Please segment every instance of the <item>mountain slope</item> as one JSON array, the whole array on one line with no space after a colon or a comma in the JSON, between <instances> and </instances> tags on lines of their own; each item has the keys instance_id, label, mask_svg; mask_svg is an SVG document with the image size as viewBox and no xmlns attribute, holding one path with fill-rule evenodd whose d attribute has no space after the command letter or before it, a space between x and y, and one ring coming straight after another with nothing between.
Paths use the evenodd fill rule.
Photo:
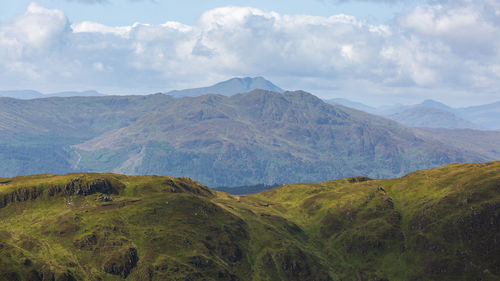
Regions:
<instances>
[{"instance_id":1,"label":"mountain slope","mask_svg":"<svg viewBox=\"0 0 500 281\"><path fill-rule=\"evenodd\" d=\"M317 181L361 174L376 178L401 175L420 168L438 166L449 162L480 161L490 160L487 155L447 147L444 143L429 139L423 134L389 120L344 107L328 105L316 97L305 92L286 92L282 94L258 90L249 93L228 97L213 95L176 100L139 119L128 126L108 132L74 147L81 160L77 168L94 171L111 171L132 174L167 174L176 176L185 175L211 186L233 186L263 183L268 184L304 181Z\"/></svg>"},{"instance_id":2,"label":"mountain slope","mask_svg":"<svg viewBox=\"0 0 500 281\"><path fill-rule=\"evenodd\" d=\"M218 94L228 96L234 95L234 94L250 92L250 91L258 89L270 91L275 92L284 92L284 90L275 85L271 82L267 80L262 77L247 77L243 78L233 78L226 81L220 82L214 85L207 87L189 89L181 90L176 90L166 93L175 97L192 97L201 96L207 94Z\"/></svg>"},{"instance_id":3,"label":"mountain slope","mask_svg":"<svg viewBox=\"0 0 500 281\"><path fill-rule=\"evenodd\" d=\"M359 177L313 184L296 184L283 186L263 193L247 196L233 196L211 190L189 179L152 176L125 176L114 174L74 174L63 176L43 175L0 179L0 280L298 280L497 280L500 273L500 247L497 242L500 234L500 199L498 190L500 179L500 161L482 164L455 164L431 170L415 172L399 179L375 180Z\"/></svg>"},{"instance_id":4,"label":"mountain slope","mask_svg":"<svg viewBox=\"0 0 500 281\"><path fill-rule=\"evenodd\" d=\"M128 174L166 174L174 176L188 176L210 186L234 186L319 181L347 176L364 175L376 178L398 176L417 169L434 167L453 162L477 162L497 159L498 155L478 146L457 147L441 137L433 137L427 132L406 127L392 121L345 107L328 105L313 95L301 91L280 93L258 90L229 97L219 95L208 95L192 98L175 98L165 95L52 98L28 100L0 98L0 177L36 173L99 172L116 172Z\"/></svg>"},{"instance_id":5,"label":"mountain slope","mask_svg":"<svg viewBox=\"0 0 500 281\"><path fill-rule=\"evenodd\" d=\"M173 98L163 95L149 95L151 96L94 97L48 98L43 99L21 100L9 98L0 98L0 176L9 176L39 173L66 173L76 171L72 166L71 159L70 146L90 139L110 130L126 126L147 112L163 104L170 102Z\"/></svg>"},{"instance_id":6,"label":"mountain slope","mask_svg":"<svg viewBox=\"0 0 500 281\"><path fill-rule=\"evenodd\" d=\"M491 155L495 159L500 159L500 131L470 130L472 129L454 129L432 128L420 128L420 130L431 134L431 137L437 139L442 142L445 142L452 146L456 147L458 149L462 149L478 151L480 153Z\"/></svg>"}]
</instances>

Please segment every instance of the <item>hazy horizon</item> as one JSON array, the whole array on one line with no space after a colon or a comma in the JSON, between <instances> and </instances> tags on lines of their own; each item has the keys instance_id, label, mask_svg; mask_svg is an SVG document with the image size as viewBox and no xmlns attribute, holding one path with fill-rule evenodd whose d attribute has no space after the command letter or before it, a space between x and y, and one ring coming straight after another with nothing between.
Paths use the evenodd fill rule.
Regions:
<instances>
[{"instance_id":1,"label":"hazy horizon","mask_svg":"<svg viewBox=\"0 0 500 281\"><path fill-rule=\"evenodd\" d=\"M116 96L139 95L150 95L160 93L169 94L170 91L163 92L149 93L129 94L131 93L120 93L110 94L97 91L93 89L77 90L71 90L58 92L54 92L46 93L31 89L23 89L21 90L0 90L0 97L2 97L2 92L36 92L44 96L49 97L58 96L59 94L70 93L90 93L93 95L97 94L101 94L105 96L109 95L111 96L116 95ZM399 106L410 106L419 105L425 102L430 100L444 104L449 106L451 105L436 99L429 98L427 99L404 104L395 102L396 103L389 103L383 104L377 103L373 104L362 101L364 100L359 100L346 98L342 96L325 98L324 99L325 101L338 99L342 99L350 102L359 103L363 105L375 108L379 108ZM463 106L450 106L453 108L464 108L485 105L492 103L479 103L474 103ZM230 79L218 82L221 83L226 82L232 79L257 78L255 77L232 77ZM180 91L194 89L192 88L188 88L184 89L171 89L171 91L175 91L180 90ZM6 97L21 98L14 95L4 96ZM215 86L213 85L206 85L200 88ZM296 91L301 89L292 90L284 89L286 91ZM495 102L491 102L494 103L500 102L500 100Z\"/></svg>"}]
</instances>

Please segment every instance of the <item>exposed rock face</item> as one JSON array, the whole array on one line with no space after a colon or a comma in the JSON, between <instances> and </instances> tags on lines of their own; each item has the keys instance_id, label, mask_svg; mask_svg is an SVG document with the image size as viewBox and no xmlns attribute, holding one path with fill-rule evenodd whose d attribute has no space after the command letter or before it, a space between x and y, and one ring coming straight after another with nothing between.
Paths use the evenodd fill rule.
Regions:
<instances>
[{"instance_id":1,"label":"exposed rock face","mask_svg":"<svg viewBox=\"0 0 500 281\"><path fill-rule=\"evenodd\" d=\"M126 249L128 250L113 253L104 264L104 271L111 274L115 275L119 275L124 278L125 278L129 275L131 270L136 266L139 259L137 252L137 249L133 248Z\"/></svg>"},{"instance_id":2,"label":"exposed rock face","mask_svg":"<svg viewBox=\"0 0 500 281\"><path fill-rule=\"evenodd\" d=\"M51 197L59 195L71 196L76 195L86 196L100 192L106 194L118 194L118 189L110 180L103 178L88 180L81 177L72 178L70 182L63 185L54 185L49 187L35 186L20 188L6 194L0 194L0 208L4 207L11 203L29 201L34 200L45 195Z\"/></svg>"},{"instance_id":3,"label":"exposed rock face","mask_svg":"<svg viewBox=\"0 0 500 281\"><path fill-rule=\"evenodd\" d=\"M331 281L332 279L324 269L323 267L319 266L318 262L298 248L293 247L283 250L282 250L275 254L274 258L277 265L283 272L287 279L288 280L296 280L298 281L307 280L314 276L315 280L320 281Z\"/></svg>"},{"instance_id":4,"label":"exposed rock face","mask_svg":"<svg viewBox=\"0 0 500 281\"><path fill-rule=\"evenodd\" d=\"M97 244L98 240L98 238L96 234L94 233L87 235L78 240L74 241L74 243L75 247L76 247L83 250L92 250L95 245Z\"/></svg>"},{"instance_id":5,"label":"exposed rock face","mask_svg":"<svg viewBox=\"0 0 500 281\"><path fill-rule=\"evenodd\" d=\"M66 195L81 195L85 196L99 192L107 194L116 193L117 191L108 180L104 179L95 179L91 181L86 181L81 178L73 178L71 182L67 184L63 187L61 191Z\"/></svg>"},{"instance_id":6,"label":"exposed rock face","mask_svg":"<svg viewBox=\"0 0 500 281\"><path fill-rule=\"evenodd\" d=\"M472 250L470 255L488 266L488 270L495 274L500 274L500 259L497 257L500 252L500 242L498 240L500 229L500 203L485 203L487 204L482 204L481 209L471 211L471 213L466 217L459 220L460 236L464 244L468 246Z\"/></svg>"},{"instance_id":7,"label":"exposed rock face","mask_svg":"<svg viewBox=\"0 0 500 281\"><path fill-rule=\"evenodd\" d=\"M19 202L23 202L37 199L39 197L43 194L43 189L38 187L27 187L25 188L20 188L8 194L0 195L0 208L4 207L9 204L12 203Z\"/></svg>"}]
</instances>

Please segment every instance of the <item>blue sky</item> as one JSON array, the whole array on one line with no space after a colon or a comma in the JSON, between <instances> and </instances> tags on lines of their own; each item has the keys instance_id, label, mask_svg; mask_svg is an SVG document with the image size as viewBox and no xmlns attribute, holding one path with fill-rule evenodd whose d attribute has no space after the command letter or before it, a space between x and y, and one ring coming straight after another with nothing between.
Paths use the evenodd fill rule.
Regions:
<instances>
[{"instance_id":1,"label":"blue sky","mask_svg":"<svg viewBox=\"0 0 500 281\"><path fill-rule=\"evenodd\" d=\"M47 8L63 10L72 22L87 21L94 21L109 25L129 25L136 22L159 24L169 21L177 21L187 24L194 24L200 15L207 10L225 6L248 6L270 11L274 11L284 14L303 14L321 16L329 16L342 13L352 15L358 18L380 23L392 20L395 14L416 5L417 1L408 1L404 3L391 1L348 1L338 2L331 0L291 0L287 1L269 0L242 0L238 1L220 0L201 1L197 0L186 0L182 1L172 0L107 0L103 1L95 0L38 0L37 3ZM13 1L3 0L0 18L3 23L25 12L26 8L33 0L23 0Z\"/></svg>"},{"instance_id":2,"label":"blue sky","mask_svg":"<svg viewBox=\"0 0 500 281\"><path fill-rule=\"evenodd\" d=\"M416 103L426 99L434 99L455 106L464 106L499 101L500 83L500 0L400 0L232 1L95 0L65 0L11 1L2 0L0 13L0 90L32 89L48 93L57 91L94 89L109 94L144 94L208 85L237 76L264 76L283 88L307 90L323 98L341 97L374 105L401 103Z\"/></svg>"}]
</instances>

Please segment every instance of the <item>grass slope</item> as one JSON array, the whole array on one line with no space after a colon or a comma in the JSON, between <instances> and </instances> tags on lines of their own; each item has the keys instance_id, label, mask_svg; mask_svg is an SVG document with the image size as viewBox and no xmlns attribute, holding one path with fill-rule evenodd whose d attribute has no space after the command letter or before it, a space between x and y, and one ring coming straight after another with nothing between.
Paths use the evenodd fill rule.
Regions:
<instances>
[{"instance_id":1,"label":"grass slope","mask_svg":"<svg viewBox=\"0 0 500 281\"><path fill-rule=\"evenodd\" d=\"M415 172L401 178L386 180L371 180L363 176L319 183L285 185L259 194L236 196L212 190L187 178L175 178L163 176L126 176L114 174L94 174L42 175L0 179L0 280L187 280L499 280L500 271L500 161L481 164L454 164L435 169Z\"/></svg>"}]
</instances>

